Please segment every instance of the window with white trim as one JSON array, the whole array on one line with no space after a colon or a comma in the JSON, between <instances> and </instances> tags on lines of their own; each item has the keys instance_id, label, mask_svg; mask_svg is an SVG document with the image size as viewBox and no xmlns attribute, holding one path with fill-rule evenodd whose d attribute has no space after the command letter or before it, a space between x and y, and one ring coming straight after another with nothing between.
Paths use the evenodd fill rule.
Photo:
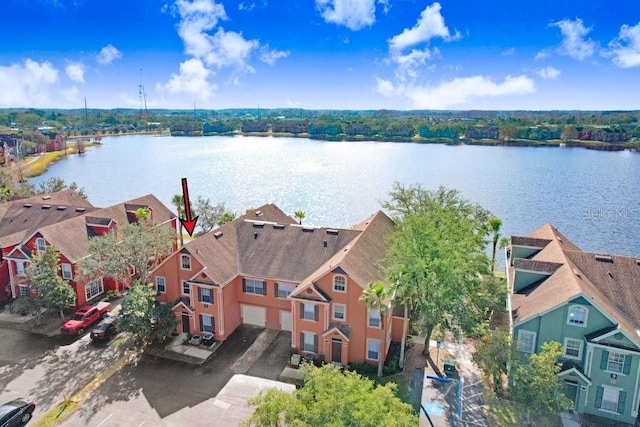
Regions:
<instances>
[{"instance_id":1,"label":"window with white trim","mask_svg":"<svg viewBox=\"0 0 640 427\"><path fill-rule=\"evenodd\" d=\"M619 394L619 390L607 387L605 387L603 393L603 398L602 402L601 409L612 411L616 411L617 410Z\"/></svg>"},{"instance_id":2,"label":"window with white trim","mask_svg":"<svg viewBox=\"0 0 640 427\"><path fill-rule=\"evenodd\" d=\"M206 332L213 333L214 331L214 320L212 316L204 314L200 314L200 328L201 332Z\"/></svg>"},{"instance_id":3,"label":"window with white trim","mask_svg":"<svg viewBox=\"0 0 640 427\"><path fill-rule=\"evenodd\" d=\"M342 304L335 304L334 302L333 307L333 319L336 320L341 321L345 321L346 317L346 305Z\"/></svg>"},{"instance_id":4,"label":"window with white trim","mask_svg":"<svg viewBox=\"0 0 640 427\"><path fill-rule=\"evenodd\" d=\"M25 275L26 273L26 262L24 261L15 261L17 274L20 275Z\"/></svg>"},{"instance_id":5,"label":"window with white trim","mask_svg":"<svg viewBox=\"0 0 640 427\"><path fill-rule=\"evenodd\" d=\"M565 338L564 343L564 357L577 360L581 360L582 358L583 345L583 341L578 339Z\"/></svg>"},{"instance_id":6,"label":"window with white trim","mask_svg":"<svg viewBox=\"0 0 640 427\"><path fill-rule=\"evenodd\" d=\"M104 292L102 280L103 279L99 278L85 285L85 290L86 300L89 300L103 293Z\"/></svg>"},{"instance_id":7,"label":"window with white trim","mask_svg":"<svg viewBox=\"0 0 640 427\"><path fill-rule=\"evenodd\" d=\"M187 295L191 294L190 293L190 286L188 282L186 281L182 281L182 294Z\"/></svg>"},{"instance_id":8,"label":"window with white trim","mask_svg":"<svg viewBox=\"0 0 640 427\"><path fill-rule=\"evenodd\" d=\"M212 289L208 288L198 287L198 301L203 303L205 304L209 304L213 303L213 293Z\"/></svg>"},{"instance_id":9,"label":"window with white trim","mask_svg":"<svg viewBox=\"0 0 640 427\"><path fill-rule=\"evenodd\" d=\"M28 296L29 292L29 290L28 286L24 285L20 285L18 286L19 290L19 295L20 297L24 297Z\"/></svg>"},{"instance_id":10,"label":"window with white trim","mask_svg":"<svg viewBox=\"0 0 640 427\"><path fill-rule=\"evenodd\" d=\"M309 333L304 332L300 334L302 335L301 350L305 352L316 353L317 353L316 343L317 343L315 335L310 333Z\"/></svg>"},{"instance_id":11,"label":"window with white trim","mask_svg":"<svg viewBox=\"0 0 640 427\"><path fill-rule=\"evenodd\" d=\"M156 285L156 291L159 293L166 293L166 282L165 277L159 276L158 275L155 279Z\"/></svg>"},{"instance_id":12,"label":"window with white trim","mask_svg":"<svg viewBox=\"0 0 640 427\"><path fill-rule=\"evenodd\" d=\"M618 353L610 351L609 354L606 370L610 372L619 373L623 373L624 366L625 360L625 355L621 353Z\"/></svg>"},{"instance_id":13,"label":"window with white trim","mask_svg":"<svg viewBox=\"0 0 640 427\"><path fill-rule=\"evenodd\" d=\"M381 323L381 319L379 310L371 309L368 312L368 326L371 327L379 328Z\"/></svg>"},{"instance_id":14,"label":"window with white trim","mask_svg":"<svg viewBox=\"0 0 640 427\"><path fill-rule=\"evenodd\" d=\"M62 275L63 279L69 280L73 279L72 268L71 264L67 263L62 263L61 266Z\"/></svg>"},{"instance_id":15,"label":"window with white trim","mask_svg":"<svg viewBox=\"0 0 640 427\"><path fill-rule=\"evenodd\" d=\"M255 279L244 279L244 292L249 294L260 295L266 295L266 284L264 281Z\"/></svg>"},{"instance_id":16,"label":"window with white trim","mask_svg":"<svg viewBox=\"0 0 640 427\"><path fill-rule=\"evenodd\" d=\"M520 329L518 332L517 344L516 349L521 352L532 353L535 351L536 338L537 334L536 332Z\"/></svg>"},{"instance_id":17,"label":"window with white trim","mask_svg":"<svg viewBox=\"0 0 640 427\"><path fill-rule=\"evenodd\" d=\"M37 238L35 242L36 242L36 248L37 252L44 252L46 248L46 244L45 239L41 238Z\"/></svg>"},{"instance_id":18,"label":"window with white trim","mask_svg":"<svg viewBox=\"0 0 640 427\"><path fill-rule=\"evenodd\" d=\"M366 358L370 360L375 360L377 361L379 357L379 350L380 344L379 340L371 339L367 339L367 356Z\"/></svg>"},{"instance_id":19,"label":"window with white trim","mask_svg":"<svg viewBox=\"0 0 640 427\"><path fill-rule=\"evenodd\" d=\"M276 283L276 297L279 298L286 298L295 290L296 286L291 284L280 283Z\"/></svg>"},{"instance_id":20,"label":"window with white trim","mask_svg":"<svg viewBox=\"0 0 640 427\"><path fill-rule=\"evenodd\" d=\"M333 290L337 292L346 292L346 276L336 275L333 279Z\"/></svg>"},{"instance_id":21,"label":"window with white trim","mask_svg":"<svg viewBox=\"0 0 640 427\"><path fill-rule=\"evenodd\" d=\"M317 320L316 315L316 306L312 304L310 304L302 303L302 318L306 320L316 321Z\"/></svg>"},{"instance_id":22,"label":"window with white trim","mask_svg":"<svg viewBox=\"0 0 640 427\"><path fill-rule=\"evenodd\" d=\"M586 327L587 323L588 314L588 310L586 307L579 305L573 305L569 307L568 313L567 324L579 326Z\"/></svg>"},{"instance_id":23,"label":"window with white trim","mask_svg":"<svg viewBox=\"0 0 640 427\"><path fill-rule=\"evenodd\" d=\"M184 255L181 255L181 269L186 270L191 270L191 261L190 256L186 255L182 254Z\"/></svg>"}]
</instances>

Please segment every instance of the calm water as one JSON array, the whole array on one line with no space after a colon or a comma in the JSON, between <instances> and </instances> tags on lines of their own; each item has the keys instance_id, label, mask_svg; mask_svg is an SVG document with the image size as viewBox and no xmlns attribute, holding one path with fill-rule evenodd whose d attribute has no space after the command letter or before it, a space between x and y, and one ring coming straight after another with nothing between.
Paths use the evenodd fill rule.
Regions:
<instances>
[{"instance_id":1,"label":"calm water","mask_svg":"<svg viewBox=\"0 0 640 427\"><path fill-rule=\"evenodd\" d=\"M95 206L107 206L152 192L170 208L172 195L181 193L181 178L188 178L190 197L204 196L238 213L269 202L277 203L288 214L300 209L306 212L305 223L327 226L348 227L362 220L380 208L380 202L386 199L394 181L409 184L419 183L432 190L440 185L459 189L465 197L480 204L503 220L503 235L524 234L549 221L583 250L640 256L640 153L625 152L599 152L576 148L523 148L429 145L367 142L328 142L294 138L212 137L191 138L151 136L104 137L104 145L90 148L86 154L69 156L51 167L47 174L31 180L35 184L52 176L62 177L66 182L76 181L84 189Z\"/></svg>"}]
</instances>

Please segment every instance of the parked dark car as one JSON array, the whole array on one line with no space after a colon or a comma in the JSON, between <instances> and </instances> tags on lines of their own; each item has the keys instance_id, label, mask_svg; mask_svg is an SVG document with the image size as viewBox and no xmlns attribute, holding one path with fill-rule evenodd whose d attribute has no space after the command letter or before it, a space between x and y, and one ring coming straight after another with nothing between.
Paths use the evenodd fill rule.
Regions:
<instances>
[{"instance_id":1,"label":"parked dark car","mask_svg":"<svg viewBox=\"0 0 640 427\"><path fill-rule=\"evenodd\" d=\"M0 407L0 427L5 427L24 426L31 418L37 404L32 400L24 398L19 398L6 403Z\"/></svg>"},{"instance_id":2,"label":"parked dark car","mask_svg":"<svg viewBox=\"0 0 640 427\"><path fill-rule=\"evenodd\" d=\"M90 338L94 341L105 341L110 340L113 336L117 334L118 330L117 331L119 317L112 315L108 315L90 332Z\"/></svg>"}]
</instances>

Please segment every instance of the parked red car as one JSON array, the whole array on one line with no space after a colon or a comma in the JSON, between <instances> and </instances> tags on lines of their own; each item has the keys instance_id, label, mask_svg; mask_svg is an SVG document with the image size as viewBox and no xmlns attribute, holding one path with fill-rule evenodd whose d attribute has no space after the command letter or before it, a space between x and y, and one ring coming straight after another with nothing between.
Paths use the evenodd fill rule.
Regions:
<instances>
[{"instance_id":1,"label":"parked red car","mask_svg":"<svg viewBox=\"0 0 640 427\"><path fill-rule=\"evenodd\" d=\"M79 335L83 334L86 328L105 316L111 309L111 304L107 302L101 302L94 306L85 306L81 308L68 320L61 325L61 332L74 335Z\"/></svg>"}]
</instances>

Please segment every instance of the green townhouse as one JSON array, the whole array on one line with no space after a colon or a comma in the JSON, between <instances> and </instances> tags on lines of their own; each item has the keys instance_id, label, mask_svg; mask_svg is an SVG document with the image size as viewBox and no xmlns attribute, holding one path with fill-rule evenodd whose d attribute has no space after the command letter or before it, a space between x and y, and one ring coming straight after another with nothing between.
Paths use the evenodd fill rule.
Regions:
<instances>
[{"instance_id":1,"label":"green townhouse","mask_svg":"<svg viewBox=\"0 0 640 427\"><path fill-rule=\"evenodd\" d=\"M562 369L558 376L566 383L568 396L574 401L576 411L631 424L635 423L638 416L640 402L640 258L597 254L582 251L549 223L525 236L512 236L510 245L507 249L507 279L510 293L508 300L513 341L518 352L524 354L538 352L544 342L556 341L563 344Z\"/></svg>"}]
</instances>

